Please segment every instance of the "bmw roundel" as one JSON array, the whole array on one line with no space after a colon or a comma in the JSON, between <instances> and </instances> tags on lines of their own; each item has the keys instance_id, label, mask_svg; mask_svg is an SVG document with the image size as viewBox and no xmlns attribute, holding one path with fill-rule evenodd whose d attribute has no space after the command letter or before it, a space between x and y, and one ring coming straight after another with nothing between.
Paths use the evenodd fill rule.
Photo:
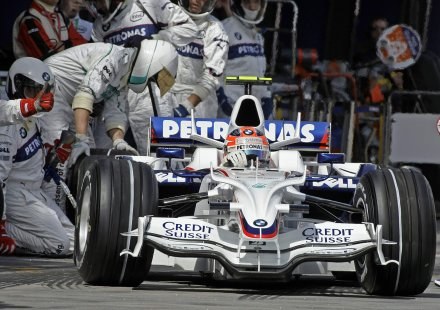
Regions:
<instances>
[{"instance_id":1,"label":"bmw roundel","mask_svg":"<svg viewBox=\"0 0 440 310\"><path fill-rule=\"evenodd\" d=\"M27 132L25 128L23 127L22 126L19 130L19 135L20 133L21 138L23 138L23 139L27 137Z\"/></svg>"},{"instance_id":2,"label":"bmw roundel","mask_svg":"<svg viewBox=\"0 0 440 310\"><path fill-rule=\"evenodd\" d=\"M267 221L266 221L262 219L258 219L254 221L253 224L258 227L262 227L267 225Z\"/></svg>"},{"instance_id":3,"label":"bmw roundel","mask_svg":"<svg viewBox=\"0 0 440 310\"><path fill-rule=\"evenodd\" d=\"M237 40L241 40L242 39L242 35L238 32L235 32L234 35L235 36Z\"/></svg>"},{"instance_id":4,"label":"bmw roundel","mask_svg":"<svg viewBox=\"0 0 440 310\"><path fill-rule=\"evenodd\" d=\"M249 129L245 129L244 132L245 135L252 135L253 134L253 130Z\"/></svg>"},{"instance_id":5,"label":"bmw roundel","mask_svg":"<svg viewBox=\"0 0 440 310\"><path fill-rule=\"evenodd\" d=\"M42 77L44 81L48 82L50 80L50 76L48 72L43 72Z\"/></svg>"}]
</instances>

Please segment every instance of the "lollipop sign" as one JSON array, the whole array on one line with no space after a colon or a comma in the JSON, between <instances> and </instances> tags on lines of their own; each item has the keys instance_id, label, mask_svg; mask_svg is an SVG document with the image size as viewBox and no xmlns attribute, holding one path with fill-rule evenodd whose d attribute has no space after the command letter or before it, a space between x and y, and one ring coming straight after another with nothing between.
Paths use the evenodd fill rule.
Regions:
<instances>
[{"instance_id":1,"label":"lollipop sign","mask_svg":"<svg viewBox=\"0 0 440 310\"><path fill-rule=\"evenodd\" d=\"M377 49L377 54L381 61L393 70L399 70L404 69L412 65L417 61L421 54L422 48L421 40L419 34L409 26L402 24L395 25L385 30L379 38L376 45Z\"/></svg>"}]
</instances>

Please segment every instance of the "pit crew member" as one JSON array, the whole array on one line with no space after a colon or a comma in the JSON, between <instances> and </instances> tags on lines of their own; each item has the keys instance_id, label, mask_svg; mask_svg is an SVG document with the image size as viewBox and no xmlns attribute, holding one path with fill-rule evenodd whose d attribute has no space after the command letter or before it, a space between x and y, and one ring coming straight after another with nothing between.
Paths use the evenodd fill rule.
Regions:
<instances>
[{"instance_id":1,"label":"pit crew member","mask_svg":"<svg viewBox=\"0 0 440 310\"><path fill-rule=\"evenodd\" d=\"M196 37L197 28L193 21L184 13L180 7L167 0L112 0L108 1L88 1L89 9L97 12L92 34L92 40L96 42L105 42L120 45L134 44L131 42L139 38L158 39L168 41L177 47L187 45ZM166 99L158 99L162 95L156 86L151 88L155 91L154 107L148 89L141 93L128 92L129 111L128 115L129 123L137 149L141 155L146 155L148 151L147 139L149 127L149 116L173 116L172 108Z\"/></svg>"},{"instance_id":2,"label":"pit crew member","mask_svg":"<svg viewBox=\"0 0 440 310\"><path fill-rule=\"evenodd\" d=\"M215 6L215 0L179 0L179 4L188 15L193 19L197 26L198 32L198 37L188 45L183 47L178 48L179 60L178 67L178 71L175 84L171 90L171 101L174 107L174 116L181 117L186 117L190 113L191 109L195 109L195 116L199 117L216 118L218 106L215 90L221 85L219 80L223 73L227 59L228 49L228 37L223 28L221 22L210 14Z\"/></svg>"},{"instance_id":3,"label":"pit crew member","mask_svg":"<svg viewBox=\"0 0 440 310\"><path fill-rule=\"evenodd\" d=\"M4 248L3 254L13 254L16 243L16 252L49 255L62 256L72 254L73 246L74 227L54 201L48 197L41 187L44 175L45 158L38 125L39 118L30 117L18 124L0 127L0 179L3 186L6 221L2 220L0 227L0 248ZM17 60L13 63L9 71L7 81L7 93L10 98L37 97L45 92L47 96L51 96L50 89L54 83L54 77L49 67L36 58L25 57ZM66 160L69 153L61 151L56 153L62 161ZM5 246L9 237L9 245ZM15 239L15 244L10 242Z\"/></svg>"},{"instance_id":4,"label":"pit crew member","mask_svg":"<svg viewBox=\"0 0 440 310\"><path fill-rule=\"evenodd\" d=\"M170 43L159 40L145 40L141 42L140 48L127 48L107 43L91 43L75 47L59 53L45 60L46 64L50 67L55 76L56 83L55 100L56 104L50 115L45 115L41 118L43 143L50 143L60 137L62 130L70 130L76 133L77 142L73 145L73 149L67 165L71 168L81 154L90 155L90 150L95 144L89 125L90 116L94 111L98 103L103 102L103 109L102 114L105 120L106 132L113 142L113 148L138 153L123 139L127 126L126 108L127 100L126 94L129 87L135 92L142 92L150 81L155 80L160 88L168 84L164 76L173 79L175 72L169 73L167 68L176 71L177 55L175 49ZM47 184L53 188L44 188L57 198L56 189L51 182ZM66 167L59 167L59 174L65 175Z\"/></svg>"},{"instance_id":5,"label":"pit crew member","mask_svg":"<svg viewBox=\"0 0 440 310\"><path fill-rule=\"evenodd\" d=\"M267 4L266 0L231 0L231 7L232 15L222 21L225 30L229 37L229 45L228 60L225 69L225 76L237 76L241 75L256 76L264 76L266 72L266 58L264 52L264 38L255 26L263 20ZM230 117L234 104L239 97L243 95L243 86L237 85L223 85L217 90L218 104L219 102L218 117ZM263 112L266 119L271 119L273 108L273 103L270 90L268 86L252 86L252 94L261 101Z\"/></svg>"},{"instance_id":6,"label":"pit crew member","mask_svg":"<svg viewBox=\"0 0 440 310\"><path fill-rule=\"evenodd\" d=\"M59 0L33 0L29 8L20 14L14 22L13 31L13 50L16 58L27 56L35 57L40 59L44 59L58 52L73 46L76 46L87 42L76 30L72 23L66 22L62 13L58 11L57 6Z\"/></svg>"}]
</instances>

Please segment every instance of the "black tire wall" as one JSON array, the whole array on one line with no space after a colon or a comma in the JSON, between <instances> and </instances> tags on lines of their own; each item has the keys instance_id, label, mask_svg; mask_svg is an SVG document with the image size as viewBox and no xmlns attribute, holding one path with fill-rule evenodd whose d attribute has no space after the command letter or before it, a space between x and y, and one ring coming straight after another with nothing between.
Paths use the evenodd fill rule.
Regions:
<instances>
[{"instance_id":1,"label":"black tire wall","mask_svg":"<svg viewBox=\"0 0 440 310\"><path fill-rule=\"evenodd\" d=\"M422 293L430 283L435 262L436 244L436 226L434 202L430 186L426 179L420 172L410 169L396 169L386 168L367 173L361 180L355 192L354 199L354 205L365 209L366 213L364 220L383 226L383 238L397 243L397 245L383 245L383 252L386 260L396 260L400 262L400 267L393 263L383 266L376 264L377 258L375 253L371 253L355 263L358 275L362 286L369 294L388 295L416 295Z\"/></svg>"},{"instance_id":2,"label":"black tire wall","mask_svg":"<svg viewBox=\"0 0 440 310\"><path fill-rule=\"evenodd\" d=\"M127 160L107 159L95 158L88 166L85 172L79 192L78 207L75 235L75 260L81 276L86 283L97 285L136 286L143 281L150 268L154 250L150 247L144 245L137 259L127 255L120 256L120 252L127 248L133 251L137 239L133 237L125 237L120 234L138 228L138 217L157 214L158 188L153 170L148 165ZM85 249L81 252L81 241L84 245L84 234L80 234L81 224L81 213L88 202L90 207L89 230ZM89 186L90 199L87 203L87 190Z\"/></svg>"}]
</instances>

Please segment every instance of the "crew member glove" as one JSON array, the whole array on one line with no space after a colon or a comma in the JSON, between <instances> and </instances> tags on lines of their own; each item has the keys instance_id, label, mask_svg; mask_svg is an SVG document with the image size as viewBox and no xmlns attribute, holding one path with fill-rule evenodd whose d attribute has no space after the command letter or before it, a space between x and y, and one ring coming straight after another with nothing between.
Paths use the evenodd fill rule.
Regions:
<instances>
[{"instance_id":1,"label":"crew member glove","mask_svg":"<svg viewBox=\"0 0 440 310\"><path fill-rule=\"evenodd\" d=\"M191 110L192 109L194 108L193 104L187 99L185 101L176 108L173 109L174 115L174 117L185 117L189 115Z\"/></svg>"},{"instance_id":2,"label":"crew member glove","mask_svg":"<svg viewBox=\"0 0 440 310\"><path fill-rule=\"evenodd\" d=\"M33 115L39 112L48 112L52 110L54 103L54 99L53 94L49 92L44 94L39 98L38 97L34 98L30 98L22 99L20 101L20 109L21 113L24 117L28 117Z\"/></svg>"},{"instance_id":3,"label":"crew member glove","mask_svg":"<svg viewBox=\"0 0 440 310\"><path fill-rule=\"evenodd\" d=\"M0 220L0 255L11 255L15 251L16 245L15 240L8 235L6 231L5 225L5 221L4 220ZM0 217L1 219L1 215L0 213Z\"/></svg>"},{"instance_id":4,"label":"crew member glove","mask_svg":"<svg viewBox=\"0 0 440 310\"><path fill-rule=\"evenodd\" d=\"M54 145L49 144L47 143L44 145L46 149L47 156L50 156L53 149L55 150L56 156L58 160L58 162L65 163L72 151L72 145L71 143L67 144L61 144L61 142L59 138L54 141Z\"/></svg>"},{"instance_id":5,"label":"crew member glove","mask_svg":"<svg viewBox=\"0 0 440 310\"><path fill-rule=\"evenodd\" d=\"M247 159L246 154L242 151L232 151L224 157L223 163L229 163L234 167L238 167L242 168L247 166Z\"/></svg>"},{"instance_id":6,"label":"crew member glove","mask_svg":"<svg viewBox=\"0 0 440 310\"><path fill-rule=\"evenodd\" d=\"M137 150L129 145L125 140L121 139L117 139L113 141L113 149L120 150L124 150L132 153L138 156L140 155Z\"/></svg>"},{"instance_id":7,"label":"crew member glove","mask_svg":"<svg viewBox=\"0 0 440 310\"><path fill-rule=\"evenodd\" d=\"M76 142L73 144L72 149L70 156L68 160L67 167L70 168L74 165L79 157L83 154L90 156L90 149L89 140L90 140L88 136L83 134L76 134Z\"/></svg>"}]
</instances>

